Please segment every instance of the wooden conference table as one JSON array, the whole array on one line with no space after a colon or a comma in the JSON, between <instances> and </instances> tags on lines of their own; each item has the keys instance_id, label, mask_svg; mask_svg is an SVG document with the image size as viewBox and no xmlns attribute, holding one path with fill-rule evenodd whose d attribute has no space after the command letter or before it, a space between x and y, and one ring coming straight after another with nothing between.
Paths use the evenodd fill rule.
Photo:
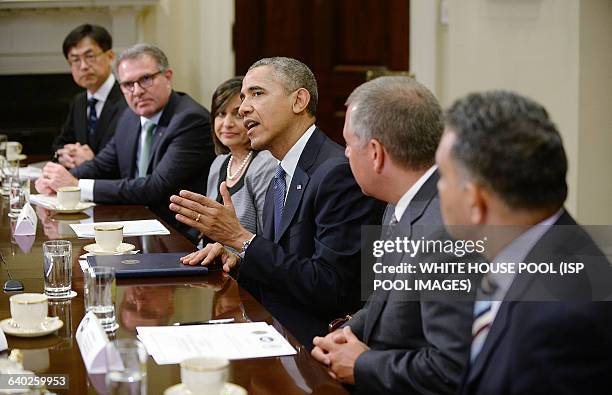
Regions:
<instances>
[{"instance_id":1,"label":"wooden conference table","mask_svg":"<svg viewBox=\"0 0 612 395\"><path fill-rule=\"evenodd\" d=\"M84 315L83 288L83 275L77 257L84 252L82 247L94 241L77 239L69 225L89 216L82 214L62 216L37 208L39 218L36 237L13 237L11 230L11 222L8 216L8 201L3 197L0 206L0 249L7 262L0 270L2 283L8 278L8 270L13 278L23 281L26 292L43 292L41 244L48 239L67 239L73 243L73 289L79 295L68 301L50 303L50 315L60 316L65 325L57 333L39 338L18 338L7 335L9 349L23 350L25 368L43 374L69 374L69 389L52 391L61 394L95 394L105 378L87 375L74 335L77 327ZM221 272L214 272L205 276L177 278L118 281L115 306L119 328L116 333L116 338L135 338L136 326L163 325L179 322L233 317L237 322L262 321L273 323L274 319L249 293L240 288L232 278ZM298 352L296 356L243 360L231 362L230 381L243 386L251 394L346 394L346 390L328 376L324 368L310 357L310 353L288 333L282 332ZM194 251L193 244L167 225L172 235L129 237L123 241L133 244L144 252L171 252ZM157 365L150 356L147 365L148 394L160 394L168 387L180 382L180 367L176 365ZM93 208L93 216L96 222L105 221L146 219L157 218L144 206L101 206ZM11 294L3 293L0 297L0 320L10 316L9 301Z\"/></svg>"}]
</instances>

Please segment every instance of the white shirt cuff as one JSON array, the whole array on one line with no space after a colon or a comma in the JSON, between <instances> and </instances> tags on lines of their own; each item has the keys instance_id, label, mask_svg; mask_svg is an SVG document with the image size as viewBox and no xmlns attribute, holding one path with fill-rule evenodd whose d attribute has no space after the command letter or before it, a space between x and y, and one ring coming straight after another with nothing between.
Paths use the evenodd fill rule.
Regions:
<instances>
[{"instance_id":1,"label":"white shirt cuff","mask_svg":"<svg viewBox=\"0 0 612 395\"><path fill-rule=\"evenodd\" d=\"M91 179L79 179L78 184L81 190L81 201L93 201L94 199L93 193L94 189L94 184L95 180Z\"/></svg>"}]
</instances>

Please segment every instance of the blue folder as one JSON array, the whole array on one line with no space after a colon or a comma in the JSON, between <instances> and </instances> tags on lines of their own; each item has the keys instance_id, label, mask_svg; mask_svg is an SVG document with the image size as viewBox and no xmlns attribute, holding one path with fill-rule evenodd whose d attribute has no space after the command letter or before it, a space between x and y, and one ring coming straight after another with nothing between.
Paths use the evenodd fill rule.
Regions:
<instances>
[{"instance_id":1,"label":"blue folder","mask_svg":"<svg viewBox=\"0 0 612 395\"><path fill-rule=\"evenodd\" d=\"M188 254L188 252L182 252L178 253L158 253L119 255L88 256L87 261L90 267L102 266L115 268L115 275L116 279L127 278L161 277L206 275L209 270L206 266L198 265L194 266L184 265L180 262L180 258Z\"/></svg>"}]
</instances>

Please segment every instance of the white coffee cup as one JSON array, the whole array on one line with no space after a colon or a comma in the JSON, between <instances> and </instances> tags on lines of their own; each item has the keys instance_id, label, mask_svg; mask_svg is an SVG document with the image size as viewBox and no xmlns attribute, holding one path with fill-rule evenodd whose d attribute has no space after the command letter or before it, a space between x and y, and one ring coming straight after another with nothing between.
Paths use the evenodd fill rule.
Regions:
<instances>
[{"instance_id":1,"label":"white coffee cup","mask_svg":"<svg viewBox=\"0 0 612 395\"><path fill-rule=\"evenodd\" d=\"M94 231L96 243L100 246L103 251L116 251L117 247L122 243L123 237L123 225L117 224L101 224L97 225L94 225Z\"/></svg>"},{"instance_id":2,"label":"white coffee cup","mask_svg":"<svg viewBox=\"0 0 612 395\"><path fill-rule=\"evenodd\" d=\"M21 351L23 355L23 368L26 370L32 371L36 373L43 373L49 371L50 364L49 349L45 348L40 349L28 349L30 350L22 349Z\"/></svg>"},{"instance_id":3,"label":"white coffee cup","mask_svg":"<svg viewBox=\"0 0 612 395\"><path fill-rule=\"evenodd\" d=\"M195 394L208 395L218 395L222 390L229 377L229 360L217 357L195 357L184 360L180 365L181 369L181 379L182 383L190 391Z\"/></svg>"},{"instance_id":4,"label":"white coffee cup","mask_svg":"<svg viewBox=\"0 0 612 395\"><path fill-rule=\"evenodd\" d=\"M16 141L8 141L6 144L6 156L8 160L16 160L21 152L22 152L22 144Z\"/></svg>"},{"instance_id":5,"label":"white coffee cup","mask_svg":"<svg viewBox=\"0 0 612 395\"><path fill-rule=\"evenodd\" d=\"M47 316L48 310L48 299L45 294L35 293L22 293L20 294L14 295L9 298L10 304L11 317L13 321L19 328L28 329L33 329L39 327Z\"/></svg>"},{"instance_id":6,"label":"white coffee cup","mask_svg":"<svg viewBox=\"0 0 612 395\"><path fill-rule=\"evenodd\" d=\"M80 187L76 186L66 186L64 187L60 187L57 191L57 200L60 207L58 208L67 209L73 209L77 206L80 201L81 193Z\"/></svg>"}]
</instances>

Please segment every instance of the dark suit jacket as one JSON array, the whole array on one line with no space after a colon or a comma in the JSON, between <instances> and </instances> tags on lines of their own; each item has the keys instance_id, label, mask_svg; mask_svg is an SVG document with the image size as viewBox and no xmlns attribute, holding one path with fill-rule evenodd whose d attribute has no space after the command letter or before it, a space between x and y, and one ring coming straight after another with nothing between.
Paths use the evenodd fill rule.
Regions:
<instances>
[{"instance_id":1,"label":"dark suit jacket","mask_svg":"<svg viewBox=\"0 0 612 395\"><path fill-rule=\"evenodd\" d=\"M473 364L466 370L460 394L610 394L610 376L612 369L612 302L554 301L545 302L525 301L506 301L501 304L482 349ZM572 230L568 232L560 232L552 228L541 238L528 255L525 262L550 262L552 253L556 258L562 257L568 262L583 262L586 256L592 265L595 259L606 259L590 237L568 214L564 212L555 225L570 225ZM507 293L513 297L531 293L540 293L543 287L548 285L539 275L516 278ZM576 290L585 290L582 277L565 276L568 294L576 297Z\"/></svg>"},{"instance_id":2,"label":"dark suit jacket","mask_svg":"<svg viewBox=\"0 0 612 395\"><path fill-rule=\"evenodd\" d=\"M63 126L60 134L55 139L52 146L54 152L61 148L66 144L72 144L77 142L88 145L96 155L109 142L115 132L117 122L121 114L127 107L124 97L120 90L119 85L115 82L105 102L97 122L95 132L90 136L87 126L87 109L88 105L86 92L82 92L76 95L70 105L68 116Z\"/></svg>"},{"instance_id":3,"label":"dark suit jacket","mask_svg":"<svg viewBox=\"0 0 612 395\"><path fill-rule=\"evenodd\" d=\"M291 182L284 209L280 235L274 237L272 188L268 188L263 211L263 234L255 237L248 249L240 269L239 279L290 332L305 346L312 347L313 336L325 334L328 322L339 315L350 313L360 306L360 226L380 223L383 206L381 202L365 197L354 179L342 147L333 142L317 128L303 150Z\"/></svg>"},{"instance_id":4,"label":"dark suit jacket","mask_svg":"<svg viewBox=\"0 0 612 395\"><path fill-rule=\"evenodd\" d=\"M117 124L118 131L104 149L93 159L70 171L76 178L95 179L94 190L94 201L98 203L147 205L164 220L189 236L189 228L176 221L173 214L168 208L170 195L178 193L181 189L187 189L204 195L209 168L215 156L212 143L210 117L209 112L184 93L173 92L164 110L155 131L147 177L138 177L136 159L141 127L140 117L130 110L124 112Z\"/></svg>"},{"instance_id":5,"label":"dark suit jacket","mask_svg":"<svg viewBox=\"0 0 612 395\"><path fill-rule=\"evenodd\" d=\"M365 307L357 312L347 324L351 330L372 349L360 355L355 364L354 372L356 392L365 394L412 393L435 394L455 393L460 382L462 371L468 359L473 306L472 302L429 301L415 302L403 297L405 291L392 291L376 290L370 297ZM439 176L436 170L423 185L410 203L390 239L398 236L419 239L423 237L429 239L443 231L444 227L441 216L436 186ZM403 257L396 256L382 261L387 267L411 260L407 255ZM383 224L388 224L395 208L389 204Z\"/></svg>"}]
</instances>

